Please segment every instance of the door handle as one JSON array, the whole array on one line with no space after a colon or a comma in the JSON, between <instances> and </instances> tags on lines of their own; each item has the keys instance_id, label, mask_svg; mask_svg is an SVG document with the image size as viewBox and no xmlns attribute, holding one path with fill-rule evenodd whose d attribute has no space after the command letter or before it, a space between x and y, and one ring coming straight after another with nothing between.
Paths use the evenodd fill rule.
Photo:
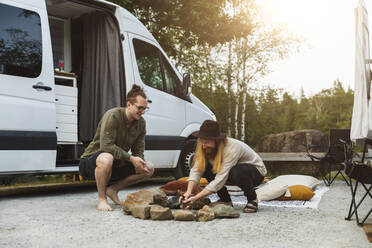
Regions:
<instances>
[{"instance_id":1,"label":"door handle","mask_svg":"<svg viewBox=\"0 0 372 248\"><path fill-rule=\"evenodd\" d=\"M44 86L44 85L38 83L38 84L33 85L32 87L35 89L40 89L48 91L52 90L52 88L48 86Z\"/></svg>"}]
</instances>

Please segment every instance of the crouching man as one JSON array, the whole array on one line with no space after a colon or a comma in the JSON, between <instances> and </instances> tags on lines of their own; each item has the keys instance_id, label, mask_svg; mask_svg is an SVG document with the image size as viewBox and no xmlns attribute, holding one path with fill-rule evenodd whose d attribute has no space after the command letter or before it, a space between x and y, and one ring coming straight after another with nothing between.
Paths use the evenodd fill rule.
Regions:
<instances>
[{"instance_id":1,"label":"crouching man","mask_svg":"<svg viewBox=\"0 0 372 248\"><path fill-rule=\"evenodd\" d=\"M186 203L191 203L201 198L216 192L220 198L220 201L226 204L232 205L230 196L225 185L227 183L238 186L243 190L244 194L247 198L247 204L244 208L244 212L249 213L257 212L258 208L257 196L255 191L255 187L262 183L266 173L266 168L261 158L247 144L232 138L227 138L225 134L220 132L220 128L218 123L210 120L205 120L198 131L192 134L198 138L194 162L194 166L192 167L188 181L188 188L184 195L180 200ZM203 175L210 183L198 194L192 195L193 190Z\"/></svg>"},{"instance_id":2,"label":"crouching man","mask_svg":"<svg viewBox=\"0 0 372 248\"><path fill-rule=\"evenodd\" d=\"M129 185L136 183L146 178L151 177L154 171L152 164L144 160L145 137L146 131L146 123L142 116L148 109L147 104L147 98L142 88L137 85L133 85L132 89L128 92L127 97L126 108L119 107L108 110L104 115L98 125L96 133L92 141L86 149L81 158L79 166L79 174L85 179L94 180L95 178L98 191L98 202L97 209L104 211L111 211L112 207L107 203L107 195L115 204L120 205L121 203L118 197L118 192ZM116 180L115 183L108 187L109 179ZM131 154L127 153L131 149Z\"/></svg>"}]
</instances>

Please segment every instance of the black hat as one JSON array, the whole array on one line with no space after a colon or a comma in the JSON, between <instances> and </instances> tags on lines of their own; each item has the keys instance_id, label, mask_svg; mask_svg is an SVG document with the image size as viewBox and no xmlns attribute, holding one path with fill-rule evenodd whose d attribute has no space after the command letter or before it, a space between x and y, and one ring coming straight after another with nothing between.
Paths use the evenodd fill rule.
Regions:
<instances>
[{"instance_id":1,"label":"black hat","mask_svg":"<svg viewBox=\"0 0 372 248\"><path fill-rule=\"evenodd\" d=\"M220 132L220 127L218 123L218 122L211 120L205 120L202 124L199 131L194 132L192 135L198 137L198 138L209 139L213 139L217 140L218 139L222 139L226 138L226 134Z\"/></svg>"}]
</instances>

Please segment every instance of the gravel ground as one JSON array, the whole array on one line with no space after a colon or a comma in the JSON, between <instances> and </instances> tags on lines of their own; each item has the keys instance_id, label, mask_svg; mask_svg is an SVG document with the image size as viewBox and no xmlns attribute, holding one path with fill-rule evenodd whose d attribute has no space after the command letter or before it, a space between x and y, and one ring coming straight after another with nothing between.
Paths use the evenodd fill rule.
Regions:
<instances>
[{"instance_id":1,"label":"gravel ground","mask_svg":"<svg viewBox=\"0 0 372 248\"><path fill-rule=\"evenodd\" d=\"M343 220L347 213L350 200L350 192L345 183L340 181L333 184L328 192L324 194L318 210L310 209L283 208L273 207L260 207L258 214L243 214L237 219L219 219L205 223L193 222L159 221L141 220L123 214L120 207L116 207L113 212L100 212L95 209L96 205L97 194L94 189L88 189L70 192L54 194L39 194L31 196L16 196L0 198L0 247L150 247L280 247L348 247L359 248L372 247L361 227L357 226L355 220L349 221ZM158 184L146 185L142 184L123 191L119 195L123 201L127 194L144 188L161 186Z\"/></svg>"}]
</instances>

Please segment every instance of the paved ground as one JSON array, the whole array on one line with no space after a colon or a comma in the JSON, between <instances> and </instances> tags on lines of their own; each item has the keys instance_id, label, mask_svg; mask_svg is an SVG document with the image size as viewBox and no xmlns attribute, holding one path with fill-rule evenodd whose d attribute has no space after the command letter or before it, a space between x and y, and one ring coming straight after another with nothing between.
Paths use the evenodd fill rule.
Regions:
<instances>
[{"instance_id":1,"label":"paved ground","mask_svg":"<svg viewBox=\"0 0 372 248\"><path fill-rule=\"evenodd\" d=\"M361 227L357 226L354 220L345 222L344 218L348 210L350 199L349 189L344 182L335 182L324 196L319 206L319 210L269 207L261 207L257 214L243 214L237 219L220 219L205 223L193 222L160 221L140 220L123 214L119 206L112 212L101 212L96 210L96 193L94 188L55 194L50 193L44 194L39 193L32 196L0 197L0 247L150 247L297 247L348 247L359 248L372 247ZM143 188L161 186L160 185L140 185L121 192L120 196L123 201L127 194Z\"/></svg>"}]
</instances>

